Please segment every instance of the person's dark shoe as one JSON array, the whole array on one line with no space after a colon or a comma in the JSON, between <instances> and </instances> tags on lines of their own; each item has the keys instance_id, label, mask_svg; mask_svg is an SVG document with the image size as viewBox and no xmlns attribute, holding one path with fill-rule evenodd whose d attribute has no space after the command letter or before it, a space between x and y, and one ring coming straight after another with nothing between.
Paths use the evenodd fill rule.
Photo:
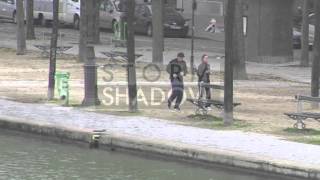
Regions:
<instances>
[{"instance_id":1,"label":"person's dark shoe","mask_svg":"<svg viewBox=\"0 0 320 180\"><path fill-rule=\"evenodd\" d=\"M174 110L178 112L180 112L181 111L179 107L174 107Z\"/></svg>"},{"instance_id":2,"label":"person's dark shoe","mask_svg":"<svg viewBox=\"0 0 320 180\"><path fill-rule=\"evenodd\" d=\"M171 109L171 103L172 105L171 101L168 101L168 108Z\"/></svg>"}]
</instances>

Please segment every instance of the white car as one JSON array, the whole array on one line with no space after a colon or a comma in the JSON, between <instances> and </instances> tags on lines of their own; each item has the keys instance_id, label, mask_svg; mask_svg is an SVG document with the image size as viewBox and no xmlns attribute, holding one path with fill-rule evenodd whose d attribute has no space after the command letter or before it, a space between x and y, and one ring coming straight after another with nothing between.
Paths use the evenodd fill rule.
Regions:
<instances>
[{"instance_id":1,"label":"white car","mask_svg":"<svg viewBox=\"0 0 320 180\"><path fill-rule=\"evenodd\" d=\"M118 7L119 1L120 0L103 0L101 1L100 14L100 26L101 28L110 29L114 30L113 29L116 22L119 22L122 14L122 11L121 13Z\"/></svg>"},{"instance_id":2,"label":"white car","mask_svg":"<svg viewBox=\"0 0 320 180\"><path fill-rule=\"evenodd\" d=\"M80 25L80 0L60 0L59 15L59 21L64 24L72 24L75 29L79 29ZM100 27L108 29L113 29L115 22L120 20L121 13L117 7L118 0L101 0L100 13ZM43 25L53 20L52 5L52 0L35 0L34 5L34 17Z\"/></svg>"},{"instance_id":3,"label":"white car","mask_svg":"<svg viewBox=\"0 0 320 180\"><path fill-rule=\"evenodd\" d=\"M64 24L73 24L74 28L79 28L80 22L80 0L60 0L59 9L59 21ZM54 21L53 20L53 0L34 0L34 16L38 21L40 24L44 25L48 22Z\"/></svg>"},{"instance_id":4,"label":"white car","mask_svg":"<svg viewBox=\"0 0 320 180\"><path fill-rule=\"evenodd\" d=\"M0 0L0 17L3 18L10 19L14 21L15 23L16 21L16 5L15 0Z\"/></svg>"}]
</instances>

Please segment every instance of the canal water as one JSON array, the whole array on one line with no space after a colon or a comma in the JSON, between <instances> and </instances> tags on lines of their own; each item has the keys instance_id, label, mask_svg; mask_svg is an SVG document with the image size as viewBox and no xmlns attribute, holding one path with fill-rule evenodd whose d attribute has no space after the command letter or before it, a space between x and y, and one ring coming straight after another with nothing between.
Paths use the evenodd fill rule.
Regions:
<instances>
[{"instance_id":1,"label":"canal water","mask_svg":"<svg viewBox=\"0 0 320 180\"><path fill-rule=\"evenodd\" d=\"M224 170L220 168L207 169L202 167L169 161L151 159L143 158L121 153L96 150L91 150L80 146L62 144L51 141L38 138L29 135L4 131L0 129L0 179L3 180L285 180L281 178L269 177L265 177L256 175L241 173L238 171L228 170Z\"/></svg>"}]
</instances>

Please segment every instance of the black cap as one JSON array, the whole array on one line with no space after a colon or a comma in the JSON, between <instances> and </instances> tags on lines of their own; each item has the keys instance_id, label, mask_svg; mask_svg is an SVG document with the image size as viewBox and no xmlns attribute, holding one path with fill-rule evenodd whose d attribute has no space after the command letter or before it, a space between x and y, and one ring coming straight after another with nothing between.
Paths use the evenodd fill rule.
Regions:
<instances>
[{"instance_id":1,"label":"black cap","mask_svg":"<svg viewBox=\"0 0 320 180\"><path fill-rule=\"evenodd\" d=\"M184 53L183 52L179 52L177 56L178 57L185 57Z\"/></svg>"}]
</instances>

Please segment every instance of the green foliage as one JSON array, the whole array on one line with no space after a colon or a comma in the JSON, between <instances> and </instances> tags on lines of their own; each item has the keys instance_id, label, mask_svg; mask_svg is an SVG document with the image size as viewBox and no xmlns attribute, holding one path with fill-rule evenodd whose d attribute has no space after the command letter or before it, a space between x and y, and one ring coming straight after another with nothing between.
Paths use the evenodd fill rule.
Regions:
<instances>
[{"instance_id":1,"label":"green foliage","mask_svg":"<svg viewBox=\"0 0 320 180\"><path fill-rule=\"evenodd\" d=\"M233 122L232 126L225 126L222 118L210 115L191 115L187 118L194 122L194 123L191 124L196 126L204 128L222 130L247 130L249 129L251 125L244 121L240 120L234 120L234 124Z\"/></svg>"},{"instance_id":2,"label":"green foliage","mask_svg":"<svg viewBox=\"0 0 320 180\"><path fill-rule=\"evenodd\" d=\"M291 128L287 128L283 130L286 134L288 137L289 135L289 140L295 141L303 143L318 145L320 145L320 130L310 129L301 129Z\"/></svg>"}]
</instances>

